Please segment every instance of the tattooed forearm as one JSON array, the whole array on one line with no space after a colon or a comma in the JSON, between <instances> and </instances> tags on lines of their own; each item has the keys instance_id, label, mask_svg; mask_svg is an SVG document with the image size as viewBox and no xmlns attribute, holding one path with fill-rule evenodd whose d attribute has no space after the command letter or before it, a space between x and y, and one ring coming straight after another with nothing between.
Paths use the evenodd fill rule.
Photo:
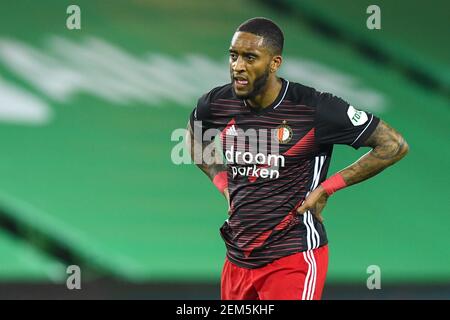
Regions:
<instances>
[{"instance_id":1,"label":"tattooed forearm","mask_svg":"<svg viewBox=\"0 0 450 320\"><path fill-rule=\"evenodd\" d=\"M204 150L208 147L215 142L199 142L194 139L194 135L190 124L188 122L187 128L188 132L186 137L187 143L190 148L191 159L195 160L195 152L201 152L202 154L199 155L198 159L201 159L201 163L195 163L212 181L219 172L226 171L226 167L219 159L219 155L216 154L216 149L212 148L211 154L203 154ZM211 158L205 159L204 157L207 156Z\"/></svg>"},{"instance_id":2,"label":"tattooed forearm","mask_svg":"<svg viewBox=\"0 0 450 320\"><path fill-rule=\"evenodd\" d=\"M391 144L393 145L381 146L377 147L372 150L371 153L374 157L379 158L377 159L388 160L393 159L400 155L400 153L404 150L405 142L403 138L398 142Z\"/></svg>"},{"instance_id":3,"label":"tattooed forearm","mask_svg":"<svg viewBox=\"0 0 450 320\"><path fill-rule=\"evenodd\" d=\"M353 164L340 172L347 184L350 185L358 183L372 177L398 161L406 155L409 149L408 145L401 135L399 133L382 121L380 122L375 130L366 142L365 145L373 148L370 152L366 154Z\"/></svg>"},{"instance_id":4,"label":"tattooed forearm","mask_svg":"<svg viewBox=\"0 0 450 320\"><path fill-rule=\"evenodd\" d=\"M345 181L348 186L361 182L374 176L384 170L388 166L384 165L381 165L378 158L375 157L369 152L352 165L346 168L340 172Z\"/></svg>"}]
</instances>

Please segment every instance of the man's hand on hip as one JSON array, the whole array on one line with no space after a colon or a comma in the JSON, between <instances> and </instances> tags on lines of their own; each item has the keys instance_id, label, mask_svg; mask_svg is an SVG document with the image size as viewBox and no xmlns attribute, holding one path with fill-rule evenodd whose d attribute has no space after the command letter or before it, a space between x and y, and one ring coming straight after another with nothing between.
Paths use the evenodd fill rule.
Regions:
<instances>
[{"instance_id":1,"label":"man's hand on hip","mask_svg":"<svg viewBox=\"0 0 450 320\"><path fill-rule=\"evenodd\" d=\"M303 202L301 206L297 210L297 214L303 214L309 210L315 216L318 221L323 222L323 218L321 213L324 208L329 197L323 187L320 184L316 189L309 194Z\"/></svg>"}]
</instances>

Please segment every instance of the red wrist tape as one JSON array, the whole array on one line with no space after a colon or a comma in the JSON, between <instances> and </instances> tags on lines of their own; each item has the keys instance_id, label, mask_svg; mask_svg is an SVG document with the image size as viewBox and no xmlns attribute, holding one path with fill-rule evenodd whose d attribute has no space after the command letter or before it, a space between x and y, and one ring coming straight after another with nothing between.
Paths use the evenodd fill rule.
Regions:
<instances>
[{"instance_id":1,"label":"red wrist tape","mask_svg":"<svg viewBox=\"0 0 450 320\"><path fill-rule=\"evenodd\" d=\"M322 186L328 195L332 195L335 192L346 187L347 185L341 174L337 173L332 176L321 183Z\"/></svg>"},{"instance_id":2,"label":"red wrist tape","mask_svg":"<svg viewBox=\"0 0 450 320\"><path fill-rule=\"evenodd\" d=\"M227 172L226 171L222 171L215 176L213 180L214 185L215 185L222 194L224 191L228 186Z\"/></svg>"}]
</instances>

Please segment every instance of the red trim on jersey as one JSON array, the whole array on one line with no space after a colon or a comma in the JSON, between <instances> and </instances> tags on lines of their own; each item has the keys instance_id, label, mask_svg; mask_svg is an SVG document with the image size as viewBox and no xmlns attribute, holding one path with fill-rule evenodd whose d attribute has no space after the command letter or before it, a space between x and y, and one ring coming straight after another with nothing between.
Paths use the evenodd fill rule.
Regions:
<instances>
[{"instance_id":1,"label":"red trim on jersey","mask_svg":"<svg viewBox=\"0 0 450 320\"><path fill-rule=\"evenodd\" d=\"M272 232L272 230L268 230L268 231L263 232L260 236L251 243L248 247L244 249L244 253L245 257L248 257L254 249L261 246L265 242Z\"/></svg>"},{"instance_id":2,"label":"red trim on jersey","mask_svg":"<svg viewBox=\"0 0 450 320\"><path fill-rule=\"evenodd\" d=\"M279 231L285 229L295 217L295 213L294 215L295 209L288 214L284 217L284 218L273 230L269 230L264 232L246 248L244 249L244 253L247 258L255 248L259 247L264 244L264 243L274 230Z\"/></svg>"},{"instance_id":3,"label":"red trim on jersey","mask_svg":"<svg viewBox=\"0 0 450 320\"><path fill-rule=\"evenodd\" d=\"M221 135L221 137L220 137L222 141L223 141L225 134L226 136L226 131L232 126L235 124L235 120L234 118L232 119L227 123L226 127L222 130Z\"/></svg>"},{"instance_id":4,"label":"red trim on jersey","mask_svg":"<svg viewBox=\"0 0 450 320\"><path fill-rule=\"evenodd\" d=\"M282 155L289 156L296 156L301 154L308 150L314 143L314 135L315 129L313 128L304 136L293 146Z\"/></svg>"}]
</instances>

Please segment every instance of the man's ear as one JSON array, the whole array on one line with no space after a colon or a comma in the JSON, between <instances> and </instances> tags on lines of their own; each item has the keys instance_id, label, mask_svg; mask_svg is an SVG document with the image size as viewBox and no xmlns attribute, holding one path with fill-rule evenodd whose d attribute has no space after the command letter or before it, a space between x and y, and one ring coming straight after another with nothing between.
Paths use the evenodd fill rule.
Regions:
<instances>
[{"instance_id":1,"label":"man's ear","mask_svg":"<svg viewBox=\"0 0 450 320\"><path fill-rule=\"evenodd\" d=\"M280 67L282 63L282 57L279 55L277 55L273 57L270 65L270 69L271 73L273 73L277 71Z\"/></svg>"}]
</instances>

